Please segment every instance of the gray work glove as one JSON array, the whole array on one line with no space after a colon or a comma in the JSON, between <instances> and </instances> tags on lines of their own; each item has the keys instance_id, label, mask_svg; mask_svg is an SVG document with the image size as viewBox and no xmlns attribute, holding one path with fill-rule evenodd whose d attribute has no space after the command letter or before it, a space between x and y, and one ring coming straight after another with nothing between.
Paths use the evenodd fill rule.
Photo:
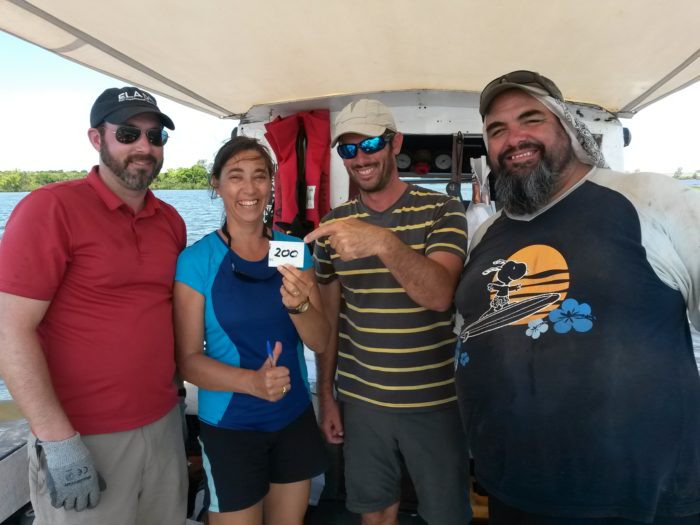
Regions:
<instances>
[{"instance_id":1,"label":"gray work glove","mask_svg":"<svg viewBox=\"0 0 700 525\"><path fill-rule=\"evenodd\" d=\"M80 511L96 507L100 499L101 491L106 488L106 484L96 470L89 452L80 438L80 434L76 433L73 437L60 441L37 441L37 445L43 449L47 465L47 484L52 506L56 508L64 507L68 510Z\"/></svg>"}]
</instances>

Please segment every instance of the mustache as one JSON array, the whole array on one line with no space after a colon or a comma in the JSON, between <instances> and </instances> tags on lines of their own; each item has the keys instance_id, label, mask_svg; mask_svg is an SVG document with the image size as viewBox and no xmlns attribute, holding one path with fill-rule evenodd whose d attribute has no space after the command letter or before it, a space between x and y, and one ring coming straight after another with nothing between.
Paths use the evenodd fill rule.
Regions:
<instances>
[{"instance_id":1,"label":"mustache","mask_svg":"<svg viewBox=\"0 0 700 525\"><path fill-rule=\"evenodd\" d=\"M378 166L380 164L377 162L364 162L362 163L355 163L350 166L354 169L360 169L368 167Z\"/></svg>"},{"instance_id":2,"label":"mustache","mask_svg":"<svg viewBox=\"0 0 700 525\"><path fill-rule=\"evenodd\" d=\"M154 156L146 154L135 154L127 156L125 160L125 164L132 162L145 161L149 161L154 164L156 164L157 160Z\"/></svg>"},{"instance_id":3,"label":"mustache","mask_svg":"<svg viewBox=\"0 0 700 525\"><path fill-rule=\"evenodd\" d=\"M503 165L508 157L520 151L527 149L537 149L541 155L544 153L544 146L542 143L534 141L529 141L521 143L516 146L513 146L503 151L498 157L498 161L500 165Z\"/></svg>"}]
</instances>

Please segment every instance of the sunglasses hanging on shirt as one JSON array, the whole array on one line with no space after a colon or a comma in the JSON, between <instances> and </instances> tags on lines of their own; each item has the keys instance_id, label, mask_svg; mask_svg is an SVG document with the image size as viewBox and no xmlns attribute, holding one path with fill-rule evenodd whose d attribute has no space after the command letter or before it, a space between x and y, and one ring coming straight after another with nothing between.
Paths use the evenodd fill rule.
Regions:
<instances>
[{"instance_id":1,"label":"sunglasses hanging on shirt","mask_svg":"<svg viewBox=\"0 0 700 525\"><path fill-rule=\"evenodd\" d=\"M238 265L236 265L236 258L231 247L232 237L228 229L227 222L225 219L221 229L229 249L227 254L231 267L232 275L236 278L249 283L268 281L279 274L276 267L270 267L253 263L244 264L244 261L240 260ZM266 227L263 227L263 237L272 240L272 238ZM245 268L240 267L245 264Z\"/></svg>"}]
</instances>

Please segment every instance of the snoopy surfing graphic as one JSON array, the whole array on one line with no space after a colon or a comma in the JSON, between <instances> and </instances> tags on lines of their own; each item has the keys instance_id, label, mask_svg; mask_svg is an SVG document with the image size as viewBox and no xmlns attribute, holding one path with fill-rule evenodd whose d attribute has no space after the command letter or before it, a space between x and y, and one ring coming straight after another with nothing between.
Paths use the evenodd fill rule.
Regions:
<instances>
[{"instance_id":1,"label":"snoopy surfing graphic","mask_svg":"<svg viewBox=\"0 0 700 525\"><path fill-rule=\"evenodd\" d=\"M567 297L569 286L569 269L563 256L554 248L544 245L531 245L519 251L506 259L499 259L492 261L491 266L481 272L482 275L494 274L492 281L485 286L490 296L489 308L479 318L463 327L460 333L461 348L471 338L510 325L527 325L524 334L536 340L551 327L547 321L551 322L556 333L563 334L573 330L577 332L585 332L592 329L594 319L589 305Z\"/></svg>"}]
</instances>

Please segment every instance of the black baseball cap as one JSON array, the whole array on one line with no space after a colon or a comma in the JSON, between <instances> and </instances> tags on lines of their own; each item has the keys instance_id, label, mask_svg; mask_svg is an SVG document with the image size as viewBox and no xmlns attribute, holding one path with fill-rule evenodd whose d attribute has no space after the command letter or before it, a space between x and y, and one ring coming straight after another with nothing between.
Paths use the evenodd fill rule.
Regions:
<instances>
[{"instance_id":1,"label":"black baseball cap","mask_svg":"<svg viewBox=\"0 0 700 525\"><path fill-rule=\"evenodd\" d=\"M548 95L563 102L563 97L561 92L554 82L536 72L525 70L518 70L501 76L493 80L485 87L481 93L479 110L483 119L492 101L497 95L506 90L516 88L532 93L544 95Z\"/></svg>"},{"instance_id":2,"label":"black baseball cap","mask_svg":"<svg viewBox=\"0 0 700 525\"><path fill-rule=\"evenodd\" d=\"M149 93L139 88L128 86L120 88L110 88L104 91L96 100L92 107L90 115L90 125L94 128L106 121L115 124L121 124L135 115L145 113L153 113L158 115L163 126L175 130L174 122L166 115L159 110L155 98Z\"/></svg>"}]
</instances>

